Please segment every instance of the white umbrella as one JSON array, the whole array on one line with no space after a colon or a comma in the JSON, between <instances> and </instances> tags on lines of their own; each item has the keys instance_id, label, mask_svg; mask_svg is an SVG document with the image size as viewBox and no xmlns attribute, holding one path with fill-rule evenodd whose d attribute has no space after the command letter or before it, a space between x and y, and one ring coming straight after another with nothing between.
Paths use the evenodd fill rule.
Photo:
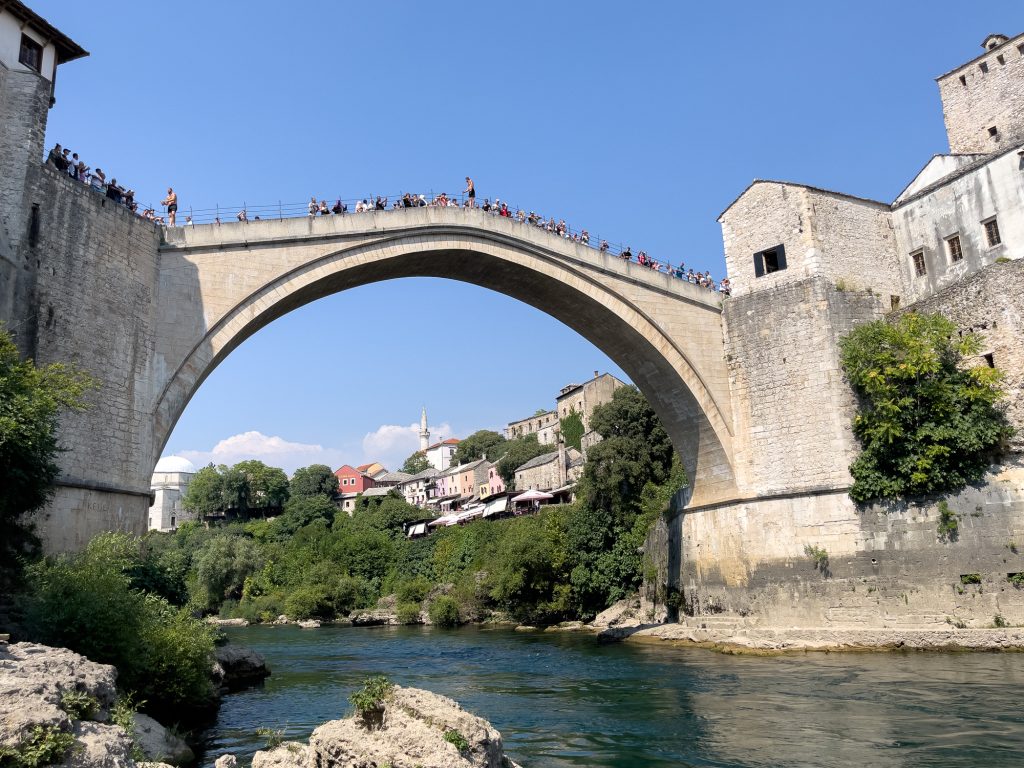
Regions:
<instances>
[{"instance_id":1,"label":"white umbrella","mask_svg":"<svg viewBox=\"0 0 1024 768\"><path fill-rule=\"evenodd\" d=\"M552 494L536 490L531 489L511 499L513 503L524 501L532 501L549 500L553 498Z\"/></svg>"}]
</instances>

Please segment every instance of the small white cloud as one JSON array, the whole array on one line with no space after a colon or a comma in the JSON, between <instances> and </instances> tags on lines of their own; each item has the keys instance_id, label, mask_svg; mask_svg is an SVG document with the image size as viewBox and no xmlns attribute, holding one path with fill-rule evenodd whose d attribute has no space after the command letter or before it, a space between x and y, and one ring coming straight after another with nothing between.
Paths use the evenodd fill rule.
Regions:
<instances>
[{"instance_id":1,"label":"small white cloud","mask_svg":"<svg viewBox=\"0 0 1024 768\"><path fill-rule=\"evenodd\" d=\"M408 426L392 425L381 425L376 431L365 434L362 444L365 462L378 461L391 470L399 469L407 457L419 449L419 424L415 423ZM446 439L452 435L451 425L444 423L430 426L430 439L431 443Z\"/></svg>"},{"instance_id":2,"label":"small white cloud","mask_svg":"<svg viewBox=\"0 0 1024 768\"><path fill-rule=\"evenodd\" d=\"M210 463L231 465L243 460L257 459L271 466L281 467L290 475L296 468L315 463L327 464L336 469L343 462L341 450L322 446L318 444L307 444L288 441L279 436L267 436L257 431L250 431L226 438L217 443L211 451L185 450L176 453L189 459L197 466L204 466Z\"/></svg>"}]
</instances>

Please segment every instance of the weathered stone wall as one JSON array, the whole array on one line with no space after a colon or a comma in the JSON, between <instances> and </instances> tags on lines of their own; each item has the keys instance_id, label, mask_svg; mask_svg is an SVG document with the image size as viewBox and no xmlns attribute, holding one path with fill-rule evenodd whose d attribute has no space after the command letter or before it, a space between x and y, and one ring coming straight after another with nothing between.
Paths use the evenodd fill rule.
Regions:
<instances>
[{"instance_id":1,"label":"weathered stone wall","mask_svg":"<svg viewBox=\"0 0 1024 768\"><path fill-rule=\"evenodd\" d=\"M938 83L943 106L943 111L951 153L997 152L1009 138L1024 132L1024 52L1019 48L1024 42L1024 35L1020 35L995 49L939 78ZM989 127L997 127L996 136L989 135Z\"/></svg>"},{"instance_id":2,"label":"weathered stone wall","mask_svg":"<svg viewBox=\"0 0 1024 768\"><path fill-rule=\"evenodd\" d=\"M1024 466L1007 467L979 488L970 488L948 500L949 509L958 515L958 533L952 541L938 536L939 511L936 502L890 507L873 506L860 510L842 493L762 500L681 514L683 553L680 582L690 612L698 617L726 613L763 626L843 626L942 625L949 619L977 626L991 625L997 613L1012 623L1024 623L1024 592L1008 581L1007 575L1024 571ZM819 570L804 549L809 546L826 551L828 564ZM980 574L981 585L962 583L961 576Z\"/></svg>"},{"instance_id":3,"label":"weathered stone wall","mask_svg":"<svg viewBox=\"0 0 1024 768\"><path fill-rule=\"evenodd\" d=\"M680 512L668 521L670 552L679 552L679 565L669 571L667 586L679 586L697 619L723 612L734 619L769 626L944 624L948 620L979 626L991 624L997 614L1014 624L1024 622L1024 593L1006 579L1024 568L1024 513L1024 343L1024 262L1015 261L988 267L904 311L939 312L954 321L964 333L982 334L985 352L1006 375L1008 417L1017 429L1006 464L982 483L948 499L948 506L960 519L956 540L945 540L938 535L938 500L858 509L846 494L847 468L858 450L849 428L855 400L838 367L836 343L856 322L877 316L881 303L868 294L839 292L822 280L803 280L775 290L729 300L725 314L730 364L734 372L738 418L749 419L751 455L737 455L738 477L763 477L777 482L752 488L762 498ZM828 553L827 573L817 570L804 547L821 548ZM831 489L807 494L785 484L790 477ZM961 584L961 575L980 574L981 585ZM829 370L834 378L815 378L819 370ZM982 355L974 364L988 364Z\"/></svg>"},{"instance_id":4,"label":"weathered stone wall","mask_svg":"<svg viewBox=\"0 0 1024 768\"><path fill-rule=\"evenodd\" d=\"M1024 454L1024 260L988 266L967 280L952 284L937 294L908 308L907 311L938 312L953 321L962 333L977 333L983 338L982 353L973 363L986 366L985 354L991 354L994 366L1005 373L1007 416L1017 432L1010 440L1011 450Z\"/></svg>"},{"instance_id":5,"label":"weathered stone wall","mask_svg":"<svg viewBox=\"0 0 1024 768\"><path fill-rule=\"evenodd\" d=\"M32 295L36 265L29 254L19 253L20 245L28 238L31 206L23 199L29 175L42 159L44 134L50 94L50 83L35 73L12 71L0 64L0 320L14 333L16 341L23 352L30 353L29 340L34 332L34 314L32 310Z\"/></svg>"},{"instance_id":6,"label":"weathered stone wall","mask_svg":"<svg viewBox=\"0 0 1024 768\"><path fill-rule=\"evenodd\" d=\"M55 498L38 522L48 547L53 550L78 549L95 533L105 530L144 531L150 497L149 480L153 468L152 421L152 395L145 384L153 378L151 366L160 229L94 191L49 167L36 164L26 194L26 205L40 205L39 239L36 247L23 246L22 251L39 264L34 296L38 322L32 345L38 363L62 362L76 365L94 375L99 387L88 394L89 409L63 416L59 440L72 449L60 457L61 479Z\"/></svg>"},{"instance_id":7,"label":"weathered stone wall","mask_svg":"<svg viewBox=\"0 0 1024 768\"><path fill-rule=\"evenodd\" d=\"M895 243L892 232L889 205L784 182L758 181L751 185L721 216L726 264L734 298L751 292L770 290L805 277L820 276L850 288L874 291L886 297L903 294L902 279L894 259ZM754 265L754 254L780 245L785 246L786 269L757 277Z\"/></svg>"},{"instance_id":8,"label":"weathered stone wall","mask_svg":"<svg viewBox=\"0 0 1024 768\"><path fill-rule=\"evenodd\" d=\"M779 283L774 290L754 292L727 300L724 310L726 353L733 396L736 433L745 437L737 442L735 463L738 485L744 495L846 487L851 482L848 468L857 449L851 426L855 404L853 395L843 376L838 355L838 342L855 324L882 316L883 300L868 292L840 291L820 276Z\"/></svg>"},{"instance_id":9,"label":"weathered stone wall","mask_svg":"<svg viewBox=\"0 0 1024 768\"><path fill-rule=\"evenodd\" d=\"M964 174L940 186L925 189L895 207L892 215L897 245L897 259L907 287L904 304L921 299L966 277L1001 258L1022 258L1024 252L1024 159L1011 150L964 169ZM989 245L983 222L996 217L1002 242L994 246ZM959 237L962 259L953 262L947 240L955 235ZM923 252L926 275L917 275L912 258L915 252Z\"/></svg>"}]
</instances>

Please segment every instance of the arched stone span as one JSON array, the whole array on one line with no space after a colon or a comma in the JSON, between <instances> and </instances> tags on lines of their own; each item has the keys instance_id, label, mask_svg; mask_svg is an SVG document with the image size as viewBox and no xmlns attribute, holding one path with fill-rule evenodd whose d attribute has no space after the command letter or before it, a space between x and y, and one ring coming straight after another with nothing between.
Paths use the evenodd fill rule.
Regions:
<instances>
[{"instance_id":1,"label":"arched stone span","mask_svg":"<svg viewBox=\"0 0 1024 768\"><path fill-rule=\"evenodd\" d=\"M641 389L658 412L693 479L691 503L708 503L736 497L728 381L723 356L719 297L713 293L524 224L475 211L425 208L392 212L243 223L170 230L160 251L157 317L149 392L153 394L149 470L155 463L179 416L204 379L235 347L266 324L300 306L333 293L377 281L412 276L446 277L489 288L530 304L573 328L614 360Z\"/></svg>"}]
</instances>

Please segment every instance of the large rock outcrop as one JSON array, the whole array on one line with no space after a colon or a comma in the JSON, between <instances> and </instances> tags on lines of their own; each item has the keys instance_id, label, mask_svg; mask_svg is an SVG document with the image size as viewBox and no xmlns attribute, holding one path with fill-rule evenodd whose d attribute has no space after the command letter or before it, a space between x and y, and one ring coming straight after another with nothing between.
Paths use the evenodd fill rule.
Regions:
<instances>
[{"instance_id":1,"label":"large rock outcrop","mask_svg":"<svg viewBox=\"0 0 1024 768\"><path fill-rule=\"evenodd\" d=\"M520 768L504 754L501 734L485 720L465 711L454 700L423 690L395 686L386 696L375 725L369 727L360 716L353 716L323 724L314 731L308 745L291 742L254 754L252 768L379 768L383 766L394 768Z\"/></svg>"},{"instance_id":2,"label":"large rock outcrop","mask_svg":"<svg viewBox=\"0 0 1024 768\"><path fill-rule=\"evenodd\" d=\"M107 723L117 697L116 670L113 666L96 663L70 650L29 643L10 644L0 641L0 747L22 752L42 740L62 744L63 758L56 757L61 768L136 768L137 746L148 759L184 764L195 758L183 740L170 734L156 721L144 715L136 715L135 735L130 735L122 727Z\"/></svg>"},{"instance_id":3,"label":"large rock outcrop","mask_svg":"<svg viewBox=\"0 0 1024 768\"><path fill-rule=\"evenodd\" d=\"M112 666L95 663L69 650L22 642L15 644L0 643L0 746L13 748L27 740L37 726L49 729L54 728L66 733L72 732L74 719L66 702L68 695L89 696L96 702L96 711L89 713L94 720L105 720L116 699L116 669Z\"/></svg>"},{"instance_id":4,"label":"large rock outcrop","mask_svg":"<svg viewBox=\"0 0 1024 768\"><path fill-rule=\"evenodd\" d=\"M234 689L257 683L268 677L271 673L264 657L253 649L230 644L219 646L215 649L215 662L213 670L213 677L223 689Z\"/></svg>"}]
</instances>

